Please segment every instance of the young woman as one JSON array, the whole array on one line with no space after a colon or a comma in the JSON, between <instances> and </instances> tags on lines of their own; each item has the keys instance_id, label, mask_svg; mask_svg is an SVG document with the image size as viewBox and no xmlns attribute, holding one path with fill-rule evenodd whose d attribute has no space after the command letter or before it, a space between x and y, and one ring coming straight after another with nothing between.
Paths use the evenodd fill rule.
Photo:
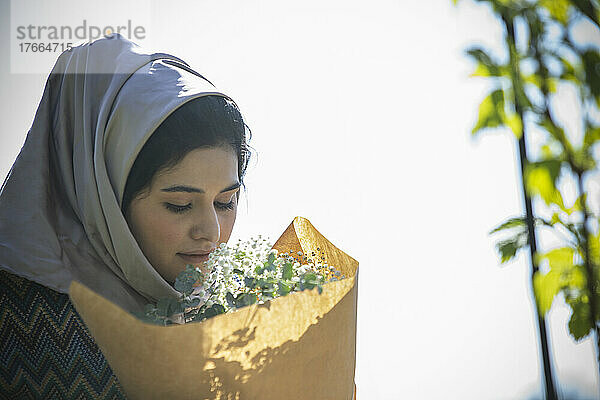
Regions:
<instances>
[{"instance_id":1,"label":"young woman","mask_svg":"<svg viewBox=\"0 0 600 400\"><path fill-rule=\"evenodd\" d=\"M0 191L0 392L3 398L124 398L118 381L69 300L67 287L75 279L129 311L141 311L144 305L161 297L177 295L171 283L186 264L203 262L217 245L228 240L235 221L237 202L249 156L246 126L235 103L179 58L163 53L148 53L117 34L63 52L49 76L36 116L22 149Z\"/></svg>"}]
</instances>

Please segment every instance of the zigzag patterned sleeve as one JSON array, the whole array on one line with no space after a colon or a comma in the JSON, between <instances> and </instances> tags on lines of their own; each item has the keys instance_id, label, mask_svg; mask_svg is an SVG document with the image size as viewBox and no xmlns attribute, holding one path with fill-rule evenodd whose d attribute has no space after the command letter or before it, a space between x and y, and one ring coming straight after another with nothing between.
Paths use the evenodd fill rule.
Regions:
<instances>
[{"instance_id":1,"label":"zigzag patterned sleeve","mask_svg":"<svg viewBox=\"0 0 600 400\"><path fill-rule=\"evenodd\" d=\"M111 368L66 294L59 293L36 283L4 271L0 271L0 399L127 399Z\"/></svg>"}]
</instances>

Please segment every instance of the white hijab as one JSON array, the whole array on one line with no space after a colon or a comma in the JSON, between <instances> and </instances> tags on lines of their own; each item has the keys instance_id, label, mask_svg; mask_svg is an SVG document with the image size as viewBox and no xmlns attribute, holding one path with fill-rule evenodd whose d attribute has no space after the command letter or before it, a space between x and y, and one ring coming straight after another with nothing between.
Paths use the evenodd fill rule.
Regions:
<instances>
[{"instance_id":1,"label":"white hijab","mask_svg":"<svg viewBox=\"0 0 600 400\"><path fill-rule=\"evenodd\" d=\"M49 76L33 123L25 142L0 191L0 268L66 294L72 280L77 280L129 311L138 311L148 302L163 297L176 296L175 290L158 274L145 257L129 229L120 207L124 189L130 169L144 143L165 118L185 102L206 95L218 95L231 99L216 90L214 86L180 59L168 54L147 52L117 33L61 53Z\"/></svg>"}]
</instances>

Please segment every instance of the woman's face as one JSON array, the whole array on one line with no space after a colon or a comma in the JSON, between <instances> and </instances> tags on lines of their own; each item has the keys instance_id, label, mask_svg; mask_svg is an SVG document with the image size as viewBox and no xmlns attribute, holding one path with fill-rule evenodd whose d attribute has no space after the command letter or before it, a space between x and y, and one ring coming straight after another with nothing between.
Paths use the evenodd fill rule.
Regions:
<instances>
[{"instance_id":1,"label":"woman's face","mask_svg":"<svg viewBox=\"0 0 600 400\"><path fill-rule=\"evenodd\" d=\"M196 149L190 152L173 168L154 176L149 189L141 193L133 199L128 210L127 221L131 230L146 258L165 280L172 283L187 264L200 264L208 259L208 254L220 244L228 241L236 218L237 208L237 195L240 185L238 178L237 158L233 149L222 147Z\"/></svg>"}]
</instances>

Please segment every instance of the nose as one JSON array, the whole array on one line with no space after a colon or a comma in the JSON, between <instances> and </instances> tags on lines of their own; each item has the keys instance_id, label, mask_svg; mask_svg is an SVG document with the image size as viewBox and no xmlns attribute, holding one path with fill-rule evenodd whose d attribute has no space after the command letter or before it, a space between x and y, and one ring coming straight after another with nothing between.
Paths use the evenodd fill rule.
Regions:
<instances>
[{"instance_id":1,"label":"nose","mask_svg":"<svg viewBox=\"0 0 600 400\"><path fill-rule=\"evenodd\" d=\"M190 231L191 238L195 240L204 240L210 242L211 247L215 247L219 241L220 235L220 225L217 213L211 203L211 207L197 207L196 212L192 216L193 219Z\"/></svg>"}]
</instances>

